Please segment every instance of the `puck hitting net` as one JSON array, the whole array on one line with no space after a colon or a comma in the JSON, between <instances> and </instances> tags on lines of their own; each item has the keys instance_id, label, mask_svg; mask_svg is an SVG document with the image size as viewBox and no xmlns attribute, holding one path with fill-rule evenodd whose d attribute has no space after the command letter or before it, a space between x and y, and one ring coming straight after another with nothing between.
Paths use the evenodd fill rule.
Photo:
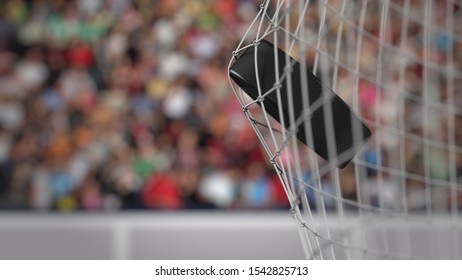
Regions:
<instances>
[{"instance_id":1,"label":"puck hitting net","mask_svg":"<svg viewBox=\"0 0 462 280\"><path fill-rule=\"evenodd\" d=\"M306 257L313 259L387 259L462 258L462 221L459 217L459 209L462 205L462 51L462 2L454 0L437 1L427 0L316 0L275 0L263 1L258 12L233 54L229 66L229 75L232 88L281 181L291 206L291 210L298 227Z\"/></svg>"}]
</instances>

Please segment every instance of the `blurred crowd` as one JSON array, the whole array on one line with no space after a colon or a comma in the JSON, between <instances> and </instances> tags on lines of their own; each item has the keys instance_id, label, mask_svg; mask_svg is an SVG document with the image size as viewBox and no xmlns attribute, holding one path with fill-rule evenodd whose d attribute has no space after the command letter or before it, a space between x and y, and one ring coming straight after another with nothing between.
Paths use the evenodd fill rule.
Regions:
<instances>
[{"instance_id":1,"label":"blurred crowd","mask_svg":"<svg viewBox=\"0 0 462 280\"><path fill-rule=\"evenodd\" d=\"M228 208L276 208L288 206L276 175L271 171L254 134L247 122L235 97L231 94L225 69L239 36L254 17L259 4L252 1L109 0L105 1L81 0L5 0L0 5L0 209L27 209L69 211L82 210Z\"/></svg>"},{"instance_id":2,"label":"blurred crowd","mask_svg":"<svg viewBox=\"0 0 462 280\"><path fill-rule=\"evenodd\" d=\"M25 209L71 211L79 210L245 208L288 208L288 203L281 185L229 86L226 69L232 52L259 9L260 0L203 0L199 1L165 0L53 0L3 0L0 4L0 209ZM399 144L392 139L377 151L372 143L366 153L365 162L387 167L394 152L399 150ZM393 95L377 95L371 85L364 81L361 85L363 108L371 108L376 96L386 96L381 104L390 108L391 114L382 117L385 123L399 122L393 112ZM450 180L449 152L435 149L431 170L439 180ZM354 170L348 167L342 176L342 190L345 197L356 199ZM422 153L417 150L406 154L407 172L421 174ZM440 48L436 45L434 55L443 61L446 57L445 38L441 37ZM417 64L408 68L409 75L420 85L421 69ZM366 184L372 193L377 183L376 173L369 169ZM420 118L410 98L406 112L409 117ZM380 176L380 183L391 185L393 177L385 173ZM404 178L412 186L423 189L423 181ZM462 155L457 151L457 171L462 172ZM361 113L374 120L371 109ZM448 121L442 116L435 125ZM367 28L376 29L380 21ZM330 179L326 178L326 190Z\"/></svg>"}]
</instances>

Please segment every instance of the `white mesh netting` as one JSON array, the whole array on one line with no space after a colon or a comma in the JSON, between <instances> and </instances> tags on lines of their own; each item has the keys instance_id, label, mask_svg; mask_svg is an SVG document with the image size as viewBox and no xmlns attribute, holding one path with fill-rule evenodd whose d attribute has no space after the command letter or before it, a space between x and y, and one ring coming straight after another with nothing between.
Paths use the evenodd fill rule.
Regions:
<instances>
[{"instance_id":1,"label":"white mesh netting","mask_svg":"<svg viewBox=\"0 0 462 280\"><path fill-rule=\"evenodd\" d=\"M230 68L247 48L254 48L257 53L263 39L273 43L275 49L272 63L281 63L277 56L277 48L283 49L289 62L289 55L300 63L302 96L308 96L309 87L304 74L307 68L347 103L372 131L372 136L346 168L341 169L319 157L296 137L299 127L304 124L307 142L312 141L317 131L310 129L309 114L321 106L331 107L327 101L320 104L311 104L303 98L303 115L299 119L294 113L292 84L289 78L293 71L290 67L274 71L275 86L263 92L259 78L258 55L251 66L257 78L257 90L259 98L252 99L230 79L233 89L283 184L298 226L307 258L319 259L370 258L374 259L393 258L462 258L462 220L458 217L462 204L462 1L448 0L316 0L275 0L262 2L258 13L233 54ZM277 101L282 125L268 114L268 105L263 102L271 93ZM336 146L332 122L328 113L325 118L328 149ZM289 100L288 107L282 108L281 97ZM281 85L287 86L286 97L281 96ZM289 110L284 117L283 110Z\"/></svg>"}]
</instances>

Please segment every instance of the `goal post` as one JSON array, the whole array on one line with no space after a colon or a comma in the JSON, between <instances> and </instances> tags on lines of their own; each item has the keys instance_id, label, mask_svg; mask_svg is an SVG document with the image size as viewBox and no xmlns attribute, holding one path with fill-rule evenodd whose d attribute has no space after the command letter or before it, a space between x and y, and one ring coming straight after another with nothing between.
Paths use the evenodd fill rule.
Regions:
<instances>
[{"instance_id":1,"label":"goal post","mask_svg":"<svg viewBox=\"0 0 462 280\"><path fill-rule=\"evenodd\" d=\"M256 15L232 55L228 71L231 86L283 185L299 230L306 257L313 259L383 259L462 258L462 221L458 215L462 204L462 54L462 2L457 0L354 0L268 0L262 2ZM437 241L442 238L450 240L451 247L440 248ZM415 228L425 229L417 234Z\"/></svg>"}]
</instances>

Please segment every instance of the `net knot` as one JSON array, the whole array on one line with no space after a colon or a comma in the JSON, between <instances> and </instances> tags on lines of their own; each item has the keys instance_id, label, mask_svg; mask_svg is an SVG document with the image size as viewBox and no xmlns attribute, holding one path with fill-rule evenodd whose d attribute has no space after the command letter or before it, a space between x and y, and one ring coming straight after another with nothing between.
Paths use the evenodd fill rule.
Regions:
<instances>
[{"instance_id":1,"label":"net knot","mask_svg":"<svg viewBox=\"0 0 462 280\"><path fill-rule=\"evenodd\" d=\"M292 201L293 206L294 204L293 208L295 209L296 206L300 205L301 201L300 201L299 197L294 198Z\"/></svg>"},{"instance_id":2,"label":"net knot","mask_svg":"<svg viewBox=\"0 0 462 280\"><path fill-rule=\"evenodd\" d=\"M258 40L254 40L252 44L255 46L258 46L260 43L260 41Z\"/></svg>"},{"instance_id":3,"label":"net knot","mask_svg":"<svg viewBox=\"0 0 462 280\"><path fill-rule=\"evenodd\" d=\"M287 64L284 68L284 72L289 73L289 74L293 72L293 68L291 64Z\"/></svg>"},{"instance_id":4,"label":"net knot","mask_svg":"<svg viewBox=\"0 0 462 280\"><path fill-rule=\"evenodd\" d=\"M242 106L242 110L244 113L248 112L248 106Z\"/></svg>"},{"instance_id":5,"label":"net knot","mask_svg":"<svg viewBox=\"0 0 462 280\"><path fill-rule=\"evenodd\" d=\"M275 158L280 156L280 152L278 151L270 158L270 162L273 164L275 164Z\"/></svg>"},{"instance_id":6,"label":"net knot","mask_svg":"<svg viewBox=\"0 0 462 280\"><path fill-rule=\"evenodd\" d=\"M276 89L278 89L282 88L282 84L280 82L276 82L274 85L275 90Z\"/></svg>"},{"instance_id":7,"label":"net knot","mask_svg":"<svg viewBox=\"0 0 462 280\"><path fill-rule=\"evenodd\" d=\"M232 54L232 57L236 58L238 54L238 52L236 51L234 51L230 54Z\"/></svg>"},{"instance_id":8,"label":"net knot","mask_svg":"<svg viewBox=\"0 0 462 280\"><path fill-rule=\"evenodd\" d=\"M290 211L293 219L294 218L295 220L295 217L296 213L294 208L291 208Z\"/></svg>"},{"instance_id":9,"label":"net knot","mask_svg":"<svg viewBox=\"0 0 462 280\"><path fill-rule=\"evenodd\" d=\"M272 20L270 20L269 23L271 30L275 31L279 30L279 26Z\"/></svg>"},{"instance_id":10,"label":"net knot","mask_svg":"<svg viewBox=\"0 0 462 280\"><path fill-rule=\"evenodd\" d=\"M264 96L260 96L258 97L257 97L256 101L262 103L265 99L265 97Z\"/></svg>"},{"instance_id":11,"label":"net knot","mask_svg":"<svg viewBox=\"0 0 462 280\"><path fill-rule=\"evenodd\" d=\"M296 135L298 131L298 127L291 127L289 131L289 134L292 135Z\"/></svg>"}]
</instances>

